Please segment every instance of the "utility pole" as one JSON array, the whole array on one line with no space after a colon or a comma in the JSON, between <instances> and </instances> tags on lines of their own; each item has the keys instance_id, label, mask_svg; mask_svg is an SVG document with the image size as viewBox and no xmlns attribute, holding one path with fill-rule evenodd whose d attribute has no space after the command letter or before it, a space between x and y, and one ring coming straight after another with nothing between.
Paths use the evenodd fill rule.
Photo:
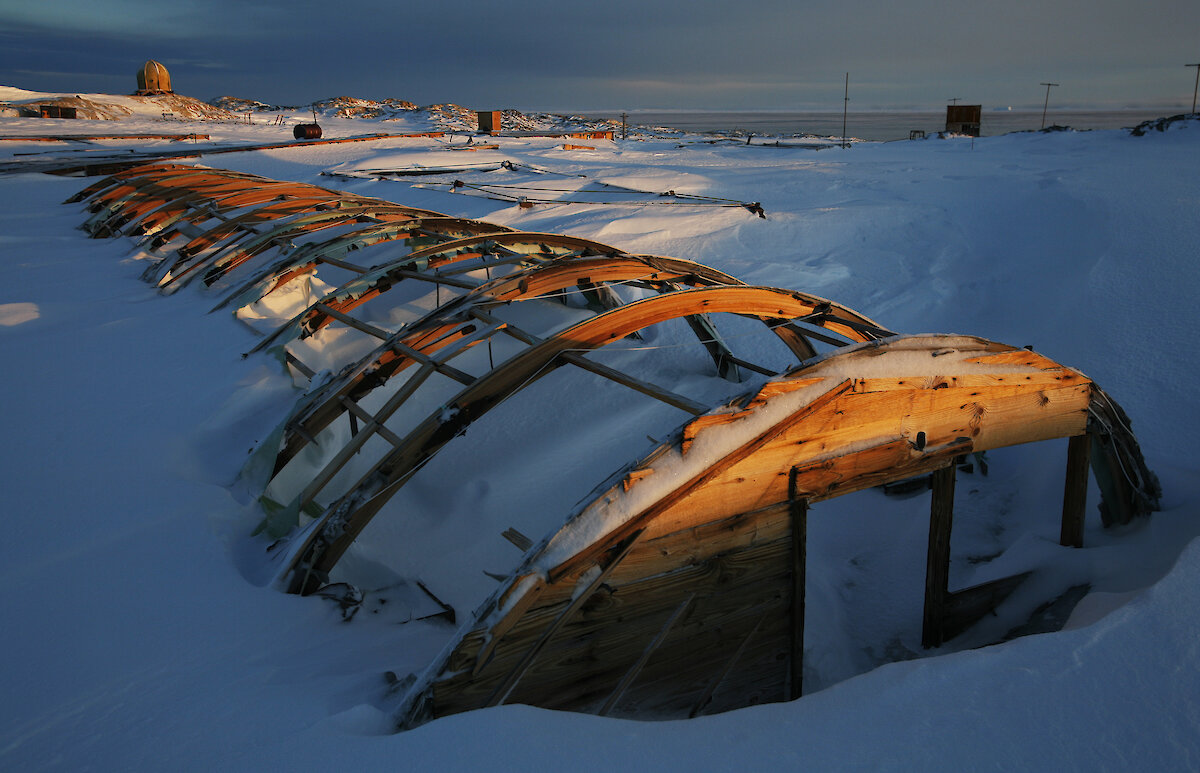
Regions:
<instances>
[{"instance_id":1,"label":"utility pole","mask_svg":"<svg viewBox=\"0 0 1200 773\"><path fill-rule=\"evenodd\" d=\"M1196 83L1194 87L1192 114L1196 113L1197 97L1197 91L1200 91L1200 63L1194 64L1187 64L1186 67L1197 67L1197 72Z\"/></svg>"},{"instance_id":2,"label":"utility pole","mask_svg":"<svg viewBox=\"0 0 1200 773\"><path fill-rule=\"evenodd\" d=\"M963 98L959 98L955 97L957 98L951 98L948 100L951 104L952 106L956 105L957 101L958 101Z\"/></svg>"},{"instance_id":3,"label":"utility pole","mask_svg":"<svg viewBox=\"0 0 1200 773\"><path fill-rule=\"evenodd\" d=\"M1048 99L1051 86L1052 87L1058 86L1061 84L1044 82L1039 85L1043 85L1047 87L1042 118L1042 123L1041 128L1045 129L1045 123L1046 113L1048 106Z\"/></svg>"},{"instance_id":4,"label":"utility pole","mask_svg":"<svg viewBox=\"0 0 1200 773\"><path fill-rule=\"evenodd\" d=\"M846 140L847 128L848 91L848 81L849 75L847 71L845 79L845 94L844 99L843 122L842 145L843 149L847 148L848 144Z\"/></svg>"},{"instance_id":5,"label":"utility pole","mask_svg":"<svg viewBox=\"0 0 1200 773\"><path fill-rule=\"evenodd\" d=\"M622 112L621 115L622 122L621 127L621 137L624 141L627 137L627 124L626 120L628 116L626 112Z\"/></svg>"}]
</instances>

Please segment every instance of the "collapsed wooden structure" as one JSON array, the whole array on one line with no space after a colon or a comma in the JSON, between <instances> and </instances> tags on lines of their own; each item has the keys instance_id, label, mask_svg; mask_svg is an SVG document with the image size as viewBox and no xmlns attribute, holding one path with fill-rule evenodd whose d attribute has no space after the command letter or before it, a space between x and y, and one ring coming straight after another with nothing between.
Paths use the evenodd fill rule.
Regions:
<instances>
[{"instance_id":1,"label":"collapsed wooden structure","mask_svg":"<svg viewBox=\"0 0 1200 773\"><path fill-rule=\"evenodd\" d=\"M933 476L922 638L935 647L993 608L1023 577L1008 578L951 593L947 582L956 460L972 452L1069 437L1060 532L1062 545L1081 546L1090 467L1100 490L1104 524L1124 523L1157 507L1158 490L1120 408L1087 376L1037 353L969 336L895 334L849 308L802 292L747 285L720 271L683 259L631 254L588 239L526 232L311 186L182 165L154 163L105 178L78 194L94 214L85 226L94 236L138 235L155 258L145 276L168 293L195 281L263 336L255 350L275 352L306 392L248 467L261 485L265 531L281 539L270 549L282 588L310 594L353 579L341 560L359 550L373 563L389 560L360 538L377 521L417 520L422 504L414 488L466 488L461 466L482 464L464 434L517 433L528 416L512 406L564 372L600 381L563 381L552 421L573 422L581 439L604 437L619 448L595 460L634 459L605 478L554 470L535 479L570 496L535 490L498 515L472 510L458 550L407 572L449 614L469 615L447 650L427 671L404 682L400 726L479 707L515 703L630 717L686 717L799 696L802 691L807 511L817 502L915 476ZM429 579L441 563L477 576L502 536L520 550L499 571L455 589ZM583 422L617 422L614 412L570 413L601 382L632 421L590 436ZM408 561L432 550L400 537ZM524 521L490 533L493 517ZM436 466L457 448L457 468ZM753 355L734 352L754 339Z\"/></svg>"}]
</instances>

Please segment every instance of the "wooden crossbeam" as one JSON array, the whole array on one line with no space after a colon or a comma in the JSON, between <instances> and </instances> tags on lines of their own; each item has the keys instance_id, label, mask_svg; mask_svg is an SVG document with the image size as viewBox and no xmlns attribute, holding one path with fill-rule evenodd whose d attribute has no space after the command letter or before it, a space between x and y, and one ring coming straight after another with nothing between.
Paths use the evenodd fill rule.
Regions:
<instances>
[{"instance_id":1,"label":"wooden crossbeam","mask_svg":"<svg viewBox=\"0 0 1200 773\"><path fill-rule=\"evenodd\" d=\"M398 446L402 442L401 438L381 424L376 416L371 414L364 409L356 402L344 396L340 398L340 403L345 407L351 415L365 422L369 425L374 425L374 431L394 446Z\"/></svg>"},{"instance_id":2,"label":"wooden crossbeam","mask_svg":"<svg viewBox=\"0 0 1200 773\"><path fill-rule=\"evenodd\" d=\"M733 355L727 355L727 359L738 366L769 377L778 376L779 372L767 368L737 357Z\"/></svg>"},{"instance_id":3,"label":"wooden crossbeam","mask_svg":"<svg viewBox=\"0 0 1200 773\"><path fill-rule=\"evenodd\" d=\"M707 406L683 396L591 360L576 352L565 352L559 355L559 359L634 390L696 416L702 415L710 410ZM514 326L509 325L504 328L504 332L528 345L533 346L543 342L540 338L519 329ZM469 313L474 317L489 324L499 324L500 320L484 311L473 308Z\"/></svg>"},{"instance_id":4,"label":"wooden crossbeam","mask_svg":"<svg viewBox=\"0 0 1200 773\"><path fill-rule=\"evenodd\" d=\"M591 360L579 353L573 352L565 352L559 355L560 359L580 368L651 397L695 416L699 416L708 412L709 407L691 399L636 378L610 367Z\"/></svg>"},{"instance_id":5,"label":"wooden crossbeam","mask_svg":"<svg viewBox=\"0 0 1200 773\"><path fill-rule=\"evenodd\" d=\"M511 257L489 260L482 264L477 265L459 266L450 269L438 270L438 277L468 273L487 267L526 263L538 263L547 262L547 255L524 253L514 253Z\"/></svg>"},{"instance_id":6,"label":"wooden crossbeam","mask_svg":"<svg viewBox=\"0 0 1200 773\"><path fill-rule=\"evenodd\" d=\"M404 269L390 269L388 272L389 276L412 279L471 290L478 287L478 283L451 278L444 275L451 272L442 272L435 274L426 273Z\"/></svg>"},{"instance_id":7,"label":"wooden crossbeam","mask_svg":"<svg viewBox=\"0 0 1200 773\"><path fill-rule=\"evenodd\" d=\"M368 269L364 267L353 264L326 256L321 256L316 258L317 261L323 263L347 270L359 274L363 274L367 273Z\"/></svg>"},{"instance_id":8,"label":"wooden crossbeam","mask_svg":"<svg viewBox=\"0 0 1200 773\"><path fill-rule=\"evenodd\" d=\"M392 333L357 319L338 310L322 302L316 302L312 307L348 326L370 335L383 341L387 341L392 337Z\"/></svg>"},{"instance_id":9,"label":"wooden crossbeam","mask_svg":"<svg viewBox=\"0 0 1200 773\"><path fill-rule=\"evenodd\" d=\"M301 510L311 502L316 496L365 444L368 439L376 433L386 429L383 424L416 390L433 372L432 366L426 365L416 372L388 401L376 414L372 415L364 411L364 425L312 479L297 498L297 510ZM388 440L394 445L399 446L403 441L388 430Z\"/></svg>"},{"instance_id":10,"label":"wooden crossbeam","mask_svg":"<svg viewBox=\"0 0 1200 773\"><path fill-rule=\"evenodd\" d=\"M396 351L419 363L432 367L439 372L465 385L471 385L476 381L475 377L449 365L433 358L409 346L398 341L392 341L389 345Z\"/></svg>"}]
</instances>

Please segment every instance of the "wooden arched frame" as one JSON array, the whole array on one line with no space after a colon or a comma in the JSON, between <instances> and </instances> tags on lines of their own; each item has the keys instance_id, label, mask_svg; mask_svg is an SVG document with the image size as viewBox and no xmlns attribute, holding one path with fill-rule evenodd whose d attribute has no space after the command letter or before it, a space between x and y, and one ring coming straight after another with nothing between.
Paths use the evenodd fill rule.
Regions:
<instances>
[{"instance_id":1,"label":"wooden arched frame","mask_svg":"<svg viewBox=\"0 0 1200 773\"><path fill-rule=\"evenodd\" d=\"M575 325L517 355L466 387L442 409L422 421L358 482L305 531L285 570L285 586L292 592L310 592L318 587L364 527L419 468L479 416L553 369L569 362L568 356L605 346L655 324L696 314L729 313L756 318L775 328L782 322L819 313L827 302L814 302L810 296L779 289L742 286L722 286L666 294L628 304ZM830 322L827 326L854 340L871 340L853 326ZM433 369L427 362L422 368Z\"/></svg>"},{"instance_id":2,"label":"wooden arched frame","mask_svg":"<svg viewBox=\"0 0 1200 773\"><path fill-rule=\"evenodd\" d=\"M251 351L260 350L279 341L313 335L342 314L384 294L406 278L414 278L461 287L454 279L439 276L437 269L472 259L481 259L499 252L510 256L480 265L480 269L503 263L515 263L530 268L546 263L592 255L622 255L616 248L591 240L532 232L496 231L469 236L421 248L364 272L361 276L342 285L299 314L254 347ZM318 260L327 250L323 244L311 253L302 253L294 262L274 267L270 276L257 279L257 283L270 283L270 290L261 294L260 298L282 285L283 270L291 277L306 269L308 260ZM727 275L697 264L691 264L701 274L717 274L720 278L707 284L741 283ZM238 305L251 301L243 290ZM517 247L533 248L527 252ZM470 293L477 296L477 288Z\"/></svg>"},{"instance_id":3,"label":"wooden arched frame","mask_svg":"<svg viewBox=\"0 0 1200 773\"><path fill-rule=\"evenodd\" d=\"M804 647L804 527L808 505L914 475L934 473L923 637L941 635L992 610L1025 576L1006 577L950 593L947 583L955 458L965 452L1070 437L1062 516L1062 545L1081 545L1089 445L1104 501L1127 519L1157 509L1157 487L1114 403L1084 375L1033 352L966 336L909 336L848 349L764 385L761 390L685 425L678 435L593 496L563 527L564 549L552 533L535 546L446 651L411 687L400 721L405 728L437 716L511 702L604 714L617 713L625 695L635 691L666 718L704 714L719 686L732 687L717 710L800 696ZM718 434L771 405L771 421L730 432L721 452L710 445L697 466L671 466L662 459L671 452L685 462L689 443L706 432ZM751 639L760 650L758 659L741 657ZM669 475L670 486L653 486L655 474ZM623 516L609 518L610 504ZM1117 485L1105 482L1116 469Z\"/></svg>"},{"instance_id":4,"label":"wooden arched frame","mask_svg":"<svg viewBox=\"0 0 1200 773\"><path fill-rule=\"evenodd\" d=\"M574 286L637 280L660 293L674 291L680 286L700 287L744 284L730 276L700 264L679 259L644 256L625 256L617 258L565 258L529 268L516 274L497 279L447 303L393 335L376 334L383 340L380 345L311 395L289 420L275 464L276 475L313 437L347 412L349 406L411 365L426 362L467 384L471 379L455 373L444 359L435 359L441 350L473 335L475 345L486 339L477 332L478 323L495 324L485 312L499 305L535 298ZM805 320L843 336L845 341L827 340L834 345L886 337L893 334L855 311L815 296L801 294L816 311ZM723 377L722 364L732 364L765 372L732 355L703 313L685 316L712 357ZM814 334L784 323L773 328L800 362L817 354L806 337ZM316 304L325 323L334 318L351 324L345 313L367 298L351 294L347 299ZM507 325L503 332L521 335Z\"/></svg>"}]
</instances>

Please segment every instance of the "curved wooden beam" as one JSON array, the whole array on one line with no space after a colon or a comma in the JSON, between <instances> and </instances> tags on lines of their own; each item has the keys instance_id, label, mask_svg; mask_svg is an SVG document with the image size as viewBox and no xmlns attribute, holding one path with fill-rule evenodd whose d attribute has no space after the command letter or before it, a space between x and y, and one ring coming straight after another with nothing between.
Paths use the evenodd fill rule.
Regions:
<instances>
[{"instance_id":1,"label":"curved wooden beam","mask_svg":"<svg viewBox=\"0 0 1200 773\"><path fill-rule=\"evenodd\" d=\"M307 592L330 571L365 526L394 493L430 458L475 420L500 402L562 364L559 355L599 348L657 323L696 314L730 313L767 320L802 318L815 312L818 307L801 294L773 288L738 286L722 286L667 294L629 304L577 324L515 356L463 390L441 410L425 419L347 493L329 507L308 534L287 570L289 589L293 592Z\"/></svg>"},{"instance_id":2,"label":"curved wooden beam","mask_svg":"<svg viewBox=\"0 0 1200 773\"><path fill-rule=\"evenodd\" d=\"M947 467L960 453L1093 432L1088 416L1113 411L1088 377L1035 353L967 336L910 336L844 350L764 385L756 394L695 420L610 486L599 487L557 534L549 536L529 554L409 693L402 725L507 701L596 713L635 679L647 647L664 646L663 660L685 664L656 676L653 691L666 715L687 716L711 697L713 682L698 678L692 663L703 662L724 681L749 637L762 630L760 609L783 619L785 588L798 581L787 551L796 538L789 512L797 501L806 504ZM760 700L762 680L783 686L789 682L787 651L802 647L783 620L768 629L768 656L746 666L728 709ZM660 611L693 597L707 599L696 634L663 646ZM698 463L687 465L688 441L708 432L725 438L712 439ZM588 603L601 586L621 603ZM771 421L737 427L760 412ZM668 477L671 486L652 486L655 475ZM539 653L553 649L555 657L539 662ZM576 683L591 685L588 691L562 687ZM610 518L609 506L627 516Z\"/></svg>"},{"instance_id":3,"label":"curved wooden beam","mask_svg":"<svg viewBox=\"0 0 1200 773\"><path fill-rule=\"evenodd\" d=\"M396 344L429 357L457 339L456 330L468 335L475 323L472 309L489 309L499 305L534 298L580 284L638 280L660 285L660 292L680 284L695 287L745 284L710 267L685 260L650 256L622 256L617 258L597 257L568 257L546 262L479 286L465 295L453 299L401 330L309 398L308 404L296 411L286 431L276 461L276 473L285 465L318 433L345 413L345 400L358 400L415 362L412 356L405 355ZM375 286L351 282L362 294L334 292L279 330L289 329L310 335L335 319L333 314L348 312L383 292ZM789 337L783 338L800 360L809 355L808 349L798 351ZM811 296L815 306L826 301ZM276 339L269 337L260 346L268 345Z\"/></svg>"}]
</instances>

